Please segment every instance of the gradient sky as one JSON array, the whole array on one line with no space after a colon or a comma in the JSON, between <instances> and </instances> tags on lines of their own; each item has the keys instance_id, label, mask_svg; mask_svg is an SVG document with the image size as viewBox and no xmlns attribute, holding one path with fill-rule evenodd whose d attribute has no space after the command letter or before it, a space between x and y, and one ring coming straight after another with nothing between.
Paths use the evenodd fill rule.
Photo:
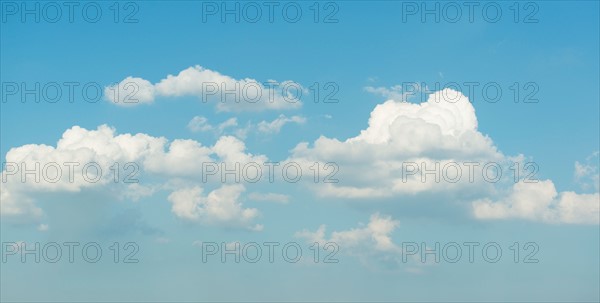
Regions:
<instances>
[{"instance_id":1,"label":"gradient sky","mask_svg":"<svg viewBox=\"0 0 600 303\"><path fill-rule=\"evenodd\" d=\"M483 3L475 7L472 23L464 2L357 1L332 2L281 2L270 22L265 2L253 2L263 9L259 22L235 21L234 15L205 15L207 7L244 7L245 2L160 1L126 2L95 2L103 11L97 23L88 22L77 6L71 23L64 2L2 2L0 73L2 87L0 153L3 163L100 162L107 173L111 164L136 163L138 184L132 185L105 175L101 182L20 182L20 175L9 176L3 166L0 234L3 258L0 272L2 301L570 301L600 301L599 180L599 3L595 1L491 2L503 11L495 23L482 13ZM303 168L302 181L290 184L277 175L275 182L202 182L200 167L206 160L229 163L298 162ZM462 178L460 182L402 182L401 163L498 162L504 175L498 183ZM270 81L299 83L304 93L296 104L282 100L281 90L275 89L276 103L221 102L214 98L202 103L203 83L266 83ZM218 254L203 262L202 243L297 243L303 250L301 262L286 262L278 249L273 263L268 262L265 249L259 263L221 261ZM99 263L87 263L76 249L75 262L69 263L64 244L62 258L57 263L21 261L19 252L9 255L12 243L43 246L52 242L98 243L104 251ZM478 249L472 263L464 246L459 262L425 262L407 253L407 243L423 243L432 250L437 242L442 246L455 242L497 243L503 251L498 263L486 262ZM338 183L313 182L310 164L336 163ZM33 98L46 96L42 91L21 97L22 84L31 89L38 83L41 88L57 82L63 95L54 103ZM106 92L123 90L127 82L135 83L137 103L127 106ZM510 166L536 163L535 183L524 182L525 171L515 183ZM297 5L303 10L299 22L288 22L280 9L287 3ZM55 24L44 19L43 6L56 3L63 13ZM97 102L88 102L81 94L86 82L102 89ZM336 263L323 263L326 242L337 243ZM137 263L123 263L128 242L135 243ZM40 22L32 15L20 16L22 8L34 8L40 6ZM457 6L463 11L457 23L448 22L449 14ZM484 94L484 86L500 87L502 93L493 104L493 89ZM312 242L320 243L319 263L313 262ZM111 244L120 243L119 263L114 263ZM65 82L78 83L71 103ZM421 9L437 7L441 10L422 19ZM414 96L407 93L407 83L420 83ZM533 250L536 263L522 262ZM519 242L518 263L511 247ZM405 11L415 5L420 10L412 16ZM338 102L322 103L327 93ZM315 103L314 91L318 85L321 99ZM459 102L448 101L448 93L458 96Z\"/></svg>"}]
</instances>

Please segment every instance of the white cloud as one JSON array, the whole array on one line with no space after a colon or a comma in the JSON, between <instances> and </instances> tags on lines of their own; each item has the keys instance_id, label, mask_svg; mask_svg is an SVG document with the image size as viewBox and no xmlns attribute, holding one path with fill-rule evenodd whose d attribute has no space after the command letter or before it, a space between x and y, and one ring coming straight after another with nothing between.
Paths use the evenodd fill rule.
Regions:
<instances>
[{"instance_id":1,"label":"white cloud","mask_svg":"<svg viewBox=\"0 0 600 303\"><path fill-rule=\"evenodd\" d=\"M2 216L21 217L29 218L38 219L42 216L43 212L40 208L35 205L33 199L30 198L24 195L17 195L9 191L6 184L2 183L0 187L0 213Z\"/></svg>"},{"instance_id":2,"label":"white cloud","mask_svg":"<svg viewBox=\"0 0 600 303\"><path fill-rule=\"evenodd\" d=\"M595 170L593 166L589 165L581 164L580 162L576 161L575 164L575 177L578 178L582 178L592 174Z\"/></svg>"},{"instance_id":3,"label":"white cloud","mask_svg":"<svg viewBox=\"0 0 600 303\"><path fill-rule=\"evenodd\" d=\"M95 130L89 130L76 126L66 130L55 146L30 144L10 149L6 155L6 167L2 172L0 213L4 217L25 217L38 220L42 217L43 211L37 206L33 197L40 193L57 192L78 192L90 188L103 188L107 194L115 194L118 199L129 199L135 201L152 195L161 188L176 191L187 186L188 182L184 182L180 185L171 187L171 179L187 179L197 181L202 172L202 162L224 163L228 167L233 167L232 162L239 162L242 166L249 162L262 163L268 161L267 156L247 154L244 142L234 137L228 136L220 137L213 146L205 146L194 140L176 139L169 143L167 139L143 134L117 134L115 129L102 124ZM210 194L207 201L213 201L232 191L237 188L224 187ZM143 185L135 181L143 177L154 178L165 185ZM22 179L23 169L32 170L36 169L38 173L28 175L25 183ZM242 210L243 217L248 219L253 217L254 209ZM221 215L218 211L207 211L204 217ZM119 167L118 182L115 183L115 167ZM235 206L230 200L224 199L225 203ZM73 163L69 167L63 163ZM126 183L126 179L134 183Z\"/></svg>"},{"instance_id":4,"label":"white cloud","mask_svg":"<svg viewBox=\"0 0 600 303\"><path fill-rule=\"evenodd\" d=\"M241 194L245 189L243 185L238 184L234 185L223 185L221 188L214 190L204 197L202 188L197 186L190 188L179 189L170 194L168 199L172 204L172 212L177 216L184 219L198 222L209 225L222 225L228 227L241 227L257 231L262 230L262 225L252 223L259 215L258 210L253 208L243 208L239 200Z\"/></svg>"},{"instance_id":5,"label":"white cloud","mask_svg":"<svg viewBox=\"0 0 600 303\"><path fill-rule=\"evenodd\" d=\"M366 250L371 250L389 252L400 252L399 248L392 240L390 236L393 231L399 226L399 221L393 219L389 216L382 216L378 213L371 215L369 223L365 226L344 231L334 231L329 238L325 237L326 226L322 225L314 232L306 230L295 233L296 237L305 239L309 242L317 242L323 245L328 242L333 242L347 250L358 252Z\"/></svg>"},{"instance_id":6,"label":"white cloud","mask_svg":"<svg viewBox=\"0 0 600 303\"><path fill-rule=\"evenodd\" d=\"M450 196L468 195L470 199L454 200L463 204L452 204L469 208L474 200L475 218L481 219L504 218L520 218L544 222L583 223L597 223L597 204L592 203L599 194L583 195L570 192L556 193L553 184L538 188L533 185L514 185L510 198L497 198L498 202L482 198L502 191L506 184L501 182L492 184L482 179L482 164L489 162L497 162L508 171L509 163L526 161L523 156L509 157L499 152L491 139L477 130L478 123L473 106L464 95L449 88L429 95L427 102L415 104L390 100L375 107L370 116L368 127L355 136L344 140L320 136L313 144L303 142L298 144L285 162L293 161L302 165L303 172L311 172L315 162L320 164L320 182L329 173L324 164L333 161L338 167L335 177L339 183L314 183L311 178L302 178L317 194L326 197L358 199L413 196L427 194L439 200L449 200ZM166 138L140 134L117 134L113 128L103 125L94 131L75 126L65 132L55 146L31 144L13 148L6 155L7 162L25 163L29 169L37 162L42 165L54 162L98 163L105 172L115 163L135 162L139 165L140 171L161 178L169 178L165 187L174 192L195 187L186 181L202 175L202 162L224 162L231 169L233 163L263 163L269 160L263 155L254 155L246 151L245 142L233 136L221 136L211 147L194 140L178 139L169 142ZM1 189L2 198L1 209L2 215L26 215L40 218L42 211L28 193L58 191L77 192L90 187L107 186L113 183L112 175L106 174L98 182L92 183L82 179L82 166L76 166L75 179L69 183L66 173L56 182L20 183L20 175L4 170L1 177L10 179ZM450 163L478 162L472 182L466 175L467 169L463 167L463 177L456 183L437 181L431 176L424 181L419 174L403 177L402 164L409 162L419 163L430 169L438 163L441 168ZM121 196L136 200L153 194L158 187L129 185L119 187ZM180 202L174 210L182 218L201 218L202 198L193 202ZM304 121L301 116L287 117L283 115L271 122L262 121L264 131L277 131L286 123ZM231 118L210 129L221 131L237 126L237 119ZM576 163L576 177L589 176L592 169L582 163ZM193 127L203 128L209 124L199 116ZM525 198L522 203L513 200L527 195L533 191L537 200ZM255 200L284 198L272 196L267 198L254 195Z\"/></svg>"},{"instance_id":7,"label":"white cloud","mask_svg":"<svg viewBox=\"0 0 600 303\"><path fill-rule=\"evenodd\" d=\"M287 124L290 123L302 124L306 122L306 118L298 115L290 117L281 114L272 121L262 121L257 124L248 121L247 125L243 127L238 127L238 122L236 117L227 119L216 126L210 124L207 118L200 116L194 116L187 125L188 129L193 132L212 132L218 136L225 134L231 134L241 139L245 139L249 133L276 134L280 132L282 127Z\"/></svg>"},{"instance_id":8,"label":"white cloud","mask_svg":"<svg viewBox=\"0 0 600 303\"><path fill-rule=\"evenodd\" d=\"M537 182L527 182L521 181L498 194L496 199L484 198L472 202L473 215L477 218L484 220L519 219L542 222L552 224L600 224L600 196L599 192L579 194L571 191L558 192L550 179ZM594 187L591 183L597 183L597 168L592 165L576 162L574 173L576 179L585 190ZM593 182L586 182L589 178ZM598 185L593 189L598 190ZM588 160L595 155L594 153Z\"/></svg>"},{"instance_id":9,"label":"white cloud","mask_svg":"<svg viewBox=\"0 0 600 303\"><path fill-rule=\"evenodd\" d=\"M158 150L148 155L143 160L144 167L150 172L159 173L163 173L172 176L191 176L200 174L202 170L202 163L215 161L211 157L212 152L210 147L205 146L197 141L189 139L176 139L171 142L168 147L168 151Z\"/></svg>"},{"instance_id":10,"label":"white cloud","mask_svg":"<svg viewBox=\"0 0 600 303\"><path fill-rule=\"evenodd\" d=\"M216 135L220 135L224 133L226 129L238 126L237 118L231 118L221 123L215 127L209 123L207 118L202 116L195 116L190 121L187 126L190 131L195 132L204 132L213 131Z\"/></svg>"},{"instance_id":11,"label":"white cloud","mask_svg":"<svg viewBox=\"0 0 600 303\"><path fill-rule=\"evenodd\" d=\"M237 118L233 117L235 118L231 118L219 124L219 126L217 127L220 133L222 133L228 128L234 127L238 126L237 119Z\"/></svg>"},{"instance_id":12,"label":"white cloud","mask_svg":"<svg viewBox=\"0 0 600 303\"><path fill-rule=\"evenodd\" d=\"M352 256L357 258L361 264L373 270L378 271L382 270L386 271L402 269L411 273L423 273L422 267L433 264L430 262L424 262L420 260L418 254L409 254L403 256L402 244L395 243L391 236L401 223L389 216L383 216L378 213L374 213L370 218L367 224L359 224L359 227L346 230L332 232L328 238L326 235L326 226L322 225L315 231L303 230L299 232L295 233L295 237L303 239L308 243L319 243L320 247L325 248L326 243L332 243L339 248L340 258L344 255ZM330 253L332 247L328 247Z\"/></svg>"},{"instance_id":13,"label":"white cloud","mask_svg":"<svg viewBox=\"0 0 600 303\"><path fill-rule=\"evenodd\" d=\"M524 168L525 156L508 157L499 152L491 139L478 131L478 123L474 108L466 96L449 88L429 95L427 101L419 104L390 100L376 106L370 117L368 127L357 136L342 140L321 136L312 145L302 142L294 148L288 161L299 163L308 170L316 162L323 164L331 161L339 166L336 178L340 182L309 184L319 196L350 199L370 199L426 195L430 199L468 208L472 200L478 200L473 204L476 219L509 218L518 218L550 223L589 224L598 224L598 194L578 194L571 192L556 193L551 180L533 184L523 183L523 179L530 171L522 170L516 184L513 178L512 164L517 163ZM482 168L489 163L497 163L504 172L504 178L495 183L485 179ZM442 168L457 163L462 174L456 183L441 178L452 174L443 172ZM576 177L597 175L595 168L576 164ZM496 195L512 185L511 194L497 203L483 197ZM407 176L404 165L415 162L418 166L416 174ZM434 175L424 175L424 171L437 167L436 162L440 167L437 171L441 180L437 181ZM477 163L472 171L465 163Z\"/></svg>"},{"instance_id":14,"label":"white cloud","mask_svg":"<svg viewBox=\"0 0 600 303\"><path fill-rule=\"evenodd\" d=\"M514 218L551 223L586 224L599 224L600 220L600 196L598 193L592 194L577 194L573 192L564 192L558 193L552 181L546 180L535 183L530 183L520 182L515 184L506 196L497 201L493 201L489 198L478 200L473 202L473 211L476 218L481 219L507 219Z\"/></svg>"},{"instance_id":15,"label":"white cloud","mask_svg":"<svg viewBox=\"0 0 600 303\"><path fill-rule=\"evenodd\" d=\"M144 79L130 76L126 78L117 84L105 87L104 94L107 99L117 105L122 106L133 106L141 104L153 103L156 94L154 86L148 81Z\"/></svg>"},{"instance_id":16,"label":"white cloud","mask_svg":"<svg viewBox=\"0 0 600 303\"><path fill-rule=\"evenodd\" d=\"M226 162L235 163L251 163L249 162L263 163L267 161L267 157L262 155L254 155L246 152L246 147L244 142L235 137L231 136L223 136L216 142L212 148L212 151L221 159Z\"/></svg>"},{"instance_id":17,"label":"white cloud","mask_svg":"<svg viewBox=\"0 0 600 303\"><path fill-rule=\"evenodd\" d=\"M415 104L390 100L375 107L371 114L368 127L355 136L342 141L334 138L320 137L311 146L304 142L297 145L292 151L289 161L300 163L307 168L317 162L322 163L333 162L340 166L337 176L339 183L321 183L312 187L321 195L331 197L354 198L388 197L400 194L415 194L434 191L456 191L460 189L479 187L484 188L481 172L482 166L488 162L506 162L507 158L498 152L491 139L477 131L478 124L474 109L468 99L459 92L447 89L430 95L428 101L420 104ZM423 183L419 173L403 181L403 164L408 162L425 163L425 168L432 169L438 162L441 167L449 163L475 162L483 163L475 168L474 175L479 177L471 183L466 175L457 183L437 182L431 176ZM463 174L469 169L463 165Z\"/></svg>"},{"instance_id":18,"label":"white cloud","mask_svg":"<svg viewBox=\"0 0 600 303\"><path fill-rule=\"evenodd\" d=\"M110 86L105 88L105 95L108 100L120 105L135 105L152 102L156 97L177 97L190 96L199 98L203 102L210 102L215 103L218 110L228 112L275 110L299 108L301 104L301 96L305 89L294 81L284 81L280 83L270 80L263 83L251 78L237 79L197 65L183 70L176 75L170 75L154 84L141 78L127 77L117 86ZM136 99L140 102L123 103L127 98ZM115 96L114 91L121 92Z\"/></svg>"},{"instance_id":19,"label":"white cloud","mask_svg":"<svg viewBox=\"0 0 600 303\"><path fill-rule=\"evenodd\" d=\"M364 142L373 144L384 143L391 143L406 144L408 151L420 152L434 148L440 144L443 149L454 150L462 150L460 143L471 143L477 145L471 146L490 152L490 142L477 132L477 120L474 109L468 98L461 93L450 89L445 89L430 95L426 103L416 104L390 100L376 107L371 114L369 121L369 127L361 132L359 136L349 139L348 142ZM475 137L464 137L472 134Z\"/></svg>"},{"instance_id":20,"label":"white cloud","mask_svg":"<svg viewBox=\"0 0 600 303\"><path fill-rule=\"evenodd\" d=\"M127 188L122 195L121 199L128 199L134 201L138 201L142 198L152 196L159 188L152 186L145 186L138 183L132 183L127 185Z\"/></svg>"},{"instance_id":21,"label":"white cloud","mask_svg":"<svg viewBox=\"0 0 600 303\"><path fill-rule=\"evenodd\" d=\"M190 121L187 126L190 131L195 132L204 132L213 130L213 127L208 123L208 119L204 117L200 116L195 116Z\"/></svg>"},{"instance_id":22,"label":"white cloud","mask_svg":"<svg viewBox=\"0 0 600 303\"><path fill-rule=\"evenodd\" d=\"M258 125L258 131L262 133L279 133L281 129L285 124L289 123L293 123L302 124L306 122L306 118L298 116L287 117L283 114L274 120L270 122L265 121L261 121Z\"/></svg>"}]
</instances>

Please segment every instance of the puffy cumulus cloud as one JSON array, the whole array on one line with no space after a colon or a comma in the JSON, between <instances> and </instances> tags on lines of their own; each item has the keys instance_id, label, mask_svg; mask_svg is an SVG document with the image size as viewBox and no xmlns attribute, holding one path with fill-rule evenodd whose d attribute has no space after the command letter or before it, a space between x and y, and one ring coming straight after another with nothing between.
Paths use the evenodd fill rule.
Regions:
<instances>
[{"instance_id":1,"label":"puffy cumulus cloud","mask_svg":"<svg viewBox=\"0 0 600 303\"><path fill-rule=\"evenodd\" d=\"M55 146L30 144L10 149L6 155L6 163L1 175L2 179L0 212L2 216L40 218L44 212L36 204L33 198L37 193L62 192L78 192L90 188L102 188L104 192L115 195L118 199L129 199L135 201L152 195L159 190L163 189L175 191L188 185L192 181L176 183L170 180L198 180L198 176L202 175L202 162L221 163L233 168L232 162L238 162L242 165L249 162L263 163L269 160L265 156L246 153L246 146L241 140L230 136L220 137L213 146L206 146L194 140L177 139L170 142L165 138L152 136L145 134L117 134L115 129L103 124L94 130L89 130L76 126L65 131ZM223 220L219 209L211 206L213 202L224 201L223 211L235 210L237 197L235 194L240 192L239 188L225 187L208 195L208 207L203 217L214 215ZM240 210L244 218L249 219L255 216L254 210ZM144 185L136 182L143 177L159 183L152 185Z\"/></svg>"},{"instance_id":2,"label":"puffy cumulus cloud","mask_svg":"<svg viewBox=\"0 0 600 303\"><path fill-rule=\"evenodd\" d=\"M308 167L316 162L323 163L332 162L340 166L337 175L338 183L319 184L315 186L316 191L324 196L348 198L390 197L399 194L416 194L428 191L445 191L486 186L482 176L483 166L489 162L508 162L508 158L501 154L494 145L491 139L477 130L478 124L474 109L468 98L461 93L450 89L445 89L430 95L426 103L415 104L390 100L375 107L370 116L368 127L355 136L342 141L334 138L320 137L311 146L305 142L298 144L292 151L289 161L300 163ZM438 181L435 176L429 175L423 180L424 171L435 169L439 166L439 176L445 176L451 179L456 173L461 174L457 182ZM415 173L409 173L408 163L416 163ZM468 172L474 176L473 180L469 179Z\"/></svg>"},{"instance_id":3,"label":"puffy cumulus cloud","mask_svg":"<svg viewBox=\"0 0 600 303\"><path fill-rule=\"evenodd\" d=\"M321 182L308 185L320 196L346 199L403 198L421 198L440 201L440 208L445 200L449 206L473 210L477 219L518 218L550 223L598 224L598 194L579 194L572 192L557 193L551 180L531 184L524 181L536 181L535 175L530 180L531 168L525 165L526 159L523 155L507 156L498 151L492 140L478 130L478 123L474 108L466 96L452 89L445 89L429 95L427 101L419 104L389 100L375 107L370 116L368 126L356 136L343 140L321 136L311 145L303 141L293 149L288 160L301 164L303 171L310 171L316 161L324 168L326 163L334 163L330 168L321 170L322 176L335 172L335 182ZM576 163L576 178L593 178L598 172L593 166ZM496 196L504 191L510 193L494 202L484 197Z\"/></svg>"},{"instance_id":4,"label":"puffy cumulus cloud","mask_svg":"<svg viewBox=\"0 0 600 303\"><path fill-rule=\"evenodd\" d=\"M77 192L87 187L93 187L114 182L114 176L111 172L111 167L117 163L121 168L126 162L136 166L146 157L162 150L167 141L163 138L158 138L143 134L133 135L129 134L115 135L115 130L105 125L101 125L95 130L89 130L75 126L65 131L55 147L46 145L29 144L10 149L6 156L6 164L2 174L3 181L9 190L22 191L64 191Z\"/></svg>"},{"instance_id":5,"label":"puffy cumulus cloud","mask_svg":"<svg viewBox=\"0 0 600 303\"><path fill-rule=\"evenodd\" d=\"M265 155L254 155L246 152L246 147L244 142L235 137L231 136L223 136L216 142L212 148L212 151L221 159L226 162L235 163L265 163L268 159Z\"/></svg>"},{"instance_id":6,"label":"puffy cumulus cloud","mask_svg":"<svg viewBox=\"0 0 600 303\"><path fill-rule=\"evenodd\" d=\"M193 140L176 140L172 142L168 152L157 154L158 158L147 158L146 165L150 166L158 172L163 173L167 173L174 176L188 175L197 177L203 173L202 163L211 162L218 163L222 166L231 167L236 163L239 163L241 167L248 163L263 163L269 161L265 155L255 155L246 151L246 144L241 140L232 136L220 136L212 147L204 147L198 142ZM179 142L174 149L173 144ZM169 163L166 167L163 163ZM185 144L181 143L185 141Z\"/></svg>"},{"instance_id":7,"label":"puffy cumulus cloud","mask_svg":"<svg viewBox=\"0 0 600 303\"><path fill-rule=\"evenodd\" d=\"M600 196L598 193L592 194L579 194L572 192L564 192L558 193L552 181L546 180L534 183L519 182L514 185L505 196L494 202L489 198L478 200L473 202L473 213L476 218L489 220L492 219L509 219L514 218L551 223L586 224L600 224Z\"/></svg>"},{"instance_id":8,"label":"puffy cumulus cloud","mask_svg":"<svg viewBox=\"0 0 600 303\"><path fill-rule=\"evenodd\" d=\"M491 141L477 131L477 120L474 109L468 98L461 93L450 89L445 89L430 95L426 103L416 104L391 100L379 105L372 111L368 128L364 130L356 137L348 139L347 142L362 142L372 144L391 144L400 152L423 156L433 151L449 152L454 151L464 152L471 148L473 152L496 153Z\"/></svg>"},{"instance_id":9,"label":"puffy cumulus cloud","mask_svg":"<svg viewBox=\"0 0 600 303\"><path fill-rule=\"evenodd\" d=\"M164 173L173 176L190 176L199 175L202 170L202 163L216 161L211 158L212 151L210 147L204 146L198 141L187 139L176 139L170 143L167 151L159 150L147 156L143 161L144 166L148 171L156 173Z\"/></svg>"},{"instance_id":10,"label":"puffy cumulus cloud","mask_svg":"<svg viewBox=\"0 0 600 303\"><path fill-rule=\"evenodd\" d=\"M210 225L220 225L228 227L240 227L256 231L262 230L263 226L252 222L259 216L258 210L253 208L243 208L239 200L241 193L246 190L243 185L237 184L235 185L224 185L218 189L211 191L207 196L203 195L203 189L197 186L189 188L180 189L173 192L168 196L168 200L172 203L172 212L177 216L184 219Z\"/></svg>"},{"instance_id":11,"label":"puffy cumulus cloud","mask_svg":"<svg viewBox=\"0 0 600 303\"><path fill-rule=\"evenodd\" d=\"M301 97L305 89L300 85L292 81L277 82L272 79L263 83L251 78L237 79L197 65L181 71L176 75L170 75L154 84L141 78L128 77L116 85L105 87L105 95L108 100L120 105L135 105L152 102L156 97L177 97L190 96L199 98L203 102L215 102L218 110L228 112L275 110L299 108L301 104Z\"/></svg>"},{"instance_id":12,"label":"puffy cumulus cloud","mask_svg":"<svg viewBox=\"0 0 600 303\"><path fill-rule=\"evenodd\" d=\"M104 96L110 101L119 106L133 106L141 104L153 103L156 94L155 89L151 82L138 77L133 77L129 76L118 83L104 88Z\"/></svg>"}]
</instances>

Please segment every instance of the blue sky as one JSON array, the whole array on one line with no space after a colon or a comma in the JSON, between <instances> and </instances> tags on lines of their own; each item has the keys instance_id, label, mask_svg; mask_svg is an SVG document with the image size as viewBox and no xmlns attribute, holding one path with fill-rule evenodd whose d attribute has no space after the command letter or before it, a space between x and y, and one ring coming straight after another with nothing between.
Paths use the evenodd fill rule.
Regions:
<instances>
[{"instance_id":1,"label":"blue sky","mask_svg":"<svg viewBox=\"0 0 600 303\"><path fill-rule=\"evenodd\" d=\"M88 22L77 7L71 23L63 2L25 2L2 1L0 72L2 87L0 151L3 163L1 235L2 240L1 299L8 301L437 301L600 301L598 161L599 141L599 5L597 1L491 2L503 10L498 22L488 22L478 5L470 23L465 2L354 1L338 2L284 2L275 8L274 22L269 22L264 2L253 2L263 9L258 23L221 19L220 14L202 16L209 5L246 6L245 2L157 1L118 3L120 13L116 18L114 2L96 2L103 12L97 23ZM232 165L272 161L302 166L302 180L291 184L276 173L274 182L221 182L218 177L202 183L202 162ZM5 162L30 165L71 162L99 162L105 173L118 162L121 175L117 184L107 174L97 183L63 177L57 182L21 182L21 170L13 175ZM483 180L478 169L474 183L463 173L459 182L422 182L421 175L402 183L402 162L432 165L451 162L497 163L504 173L500 183ZM303 249L302 260L293 264L277 255L273 263L268 262L264 245L262 258L258 263L221 261L218 253L203 263L203 243L296 243ZM55 242L98 243L104 252L98 264L87 262L78 254L70 264L64 244L60 261L35 263L31 254L21 263L22 250L11 251L13 244L29 248ZM263 97L273 92L276 102L236 103L216 95L204 103L205 84L262 85ZM457 263L424 261L406 250L415 242L433 250L436 244L460 243L463 255ZM478 249L473 262L469 262L463 242L496 243L503 251L497 264L485 260ZM56 103L33 101L46 96L42 91L21 97L21 84L32 89L38 82L41 88L57 82L63 93ZM335 164L338 183L313 182L311 164ZM127 106L107 93L115 90L127 94L126 83L135 85L137 103ZM515 183L512 166L536 163L535 182L526 182L523 170ZM441 7L436 16L404 15L412 4ZM297 23L288 22L279 8L287 4L299 5L303 13ZM287 81L303 88L301 99L287 102L281 88ZM57 23L45 21L42 7L55 3L64 10ZM324 243L336 243L338 263L323 263ZM101 89L97 102L87 102L81 92L86 82ZM452 2L463 10L457 23L449 23L443 9ZM125 163L135 163L137 184L124 183ZM32 8L40 6L40 22L20 16L23 5ZM124 256L133 249L128 243L136 243L138 263L122 263ZM329 92L336 103L314 102L315 83L323 99ZM319 263L313 261L312 243L320 243ZM114 263L111 244L119 242L119 263ZM72 103L65 82L77 82ZM496 103L488 102L498 86L503 93ZM419 83L416 95L406 94L410 83ZM273 79L282 85L270 91L265 84ZM519 262L514 262L514 242L519 243ZM522 262L533 251L536 263ZM331 11L336 23L322 22ZM319 22L314 21L315 6L320 9Z\"/></svg>"}]
</instances>

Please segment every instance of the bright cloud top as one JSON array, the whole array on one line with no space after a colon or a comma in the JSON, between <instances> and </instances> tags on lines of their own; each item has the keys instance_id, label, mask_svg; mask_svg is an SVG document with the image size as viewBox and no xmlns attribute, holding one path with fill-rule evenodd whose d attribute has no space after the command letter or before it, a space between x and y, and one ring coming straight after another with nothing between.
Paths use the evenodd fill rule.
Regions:
<instances>
[{"instance_id":1,"label":"bright cloud top","mask_svg":"<svg viewBox=\"0 0 600 303\"><path fill-rule=\"evenodd\" d=\"M333 138L321 137L317 139L311 148L307 142L299 143L292 151L291 161L300 162L309 165L314 162L334 162L340 165L340 179L345 181L336 186L331 184L317 188L325 196L349 198L364 198L388 196L401 193L414 194L427 191L452 190L466 185L471 186L465 176L459 183L437 182L431 176L428 182L423 182L417 173L406 180L402 180L402 164L407 162L426 163L429 169L433 168L437 161L441 166L451 162L478 161L503 161L507 158L501 154L494 145L491 139L477 130L477 120L474 109L467 97L449 88L430 95L428 101L420 104L415 104L390 100L375 107L371 114L368 127L357 136L343 141ZM481 165L474 173L480 175Z\"/></svg>"},{"instance_id":2,"label":"bright cloud top","mask_svg":"<svg viewBox=\"0 0 600 303\"><path fill-rule=\"evenodd\" d=\"M477 130L478 123L474 108L468 98L461 93L450 89L445 89L431 94L426 102L418 104L389 100L375 107L371 114L368 127L357 136L341 141L334 138L319 137L312 146L304 142L295 147L289 160L304 164L307 168L315 162L336 162L339 166L338 183L321 183L310 186L321 196L349 199L374 199L424 194L433 195L440 201L445 201L455 194L465 209L471 208L468 196L477 195L483 199L472 203L472 209L476 218L484 220L507 218L511 217L550 223L598 224L599 204L598 194L582 195L571 192L557 193L551 180L530 184L521 182L525 179L518 177L521 183L514 184L509 166L518 163L523 168L524 157L520 155L512 157L506 156L499 152L492 140ZM485 177L489 172L483 169L488 163L493 163L503 170L506 178L492 183ZM440 180L427 171L438 171L438 175L450 178L460 174L454 172L457 164L462 174L457 181ZM482 198L496 195L498 202ZM504 189L508 183L513 183L513 190ZM406 168L407 163L413 165L411 174ZM453 167L445 172L443 167ZM528 174L523 171L520 177ZM501 195L509 192L505 198Z\"/></svg>"},{"instance_id":3,"label":"bright cloud top","mask_svg":"<svg viewBox=\"0 0 600 303\"><path fill-rule=\"evenodd\" d=\"M109 188L116 191L119 196L135 200L155 193L155 188L137 183L134 179L141 176L156 179L163 183L160 187L167 189L173 189L168 180L197 178L202 175L202 162L220 162L232 167L234 162L244 163L253 162L262 163L268 160L265 156L248 154L244 143L235 137L227 136L220 137L213 146L204 146L198 141L177 139L169 143L167 139L162 137L155 137L145 134L116 134L115 129L103 124L94 131L75 126L65 131L61 139L57 142L56 147L32 144L10 149L6 156L7 167L2 172L2 179L0 213L4 216L19 216L40 217L42 213L32 197L37 193L60 192L78 192L90 188ZM174 203L173 214L185 219L195 219L202 223L249 227L248 223L258 215L255 209L243 209L237 199L244 188L224 186L212 192L206 197L195 197L200 194L175 185L174 193L170 197L170 201ZM198 204L202 200L206 207L187 211L179 197L187 193ZM116 185L114 169L120 169L119 179ZM22 176L25 170L38 172Z\"/></svg>"}]
</instances>

